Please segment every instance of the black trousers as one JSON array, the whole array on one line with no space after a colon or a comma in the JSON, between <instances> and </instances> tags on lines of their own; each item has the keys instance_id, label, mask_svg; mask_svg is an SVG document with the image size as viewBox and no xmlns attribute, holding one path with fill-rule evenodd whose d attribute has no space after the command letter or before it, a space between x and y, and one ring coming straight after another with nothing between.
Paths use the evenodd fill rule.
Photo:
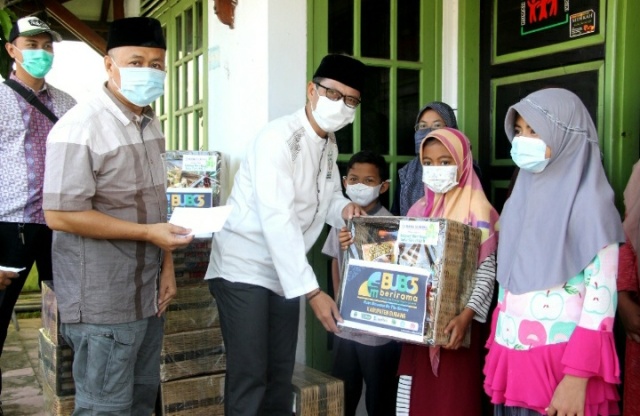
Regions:
<instances>
[{"instance_id":1,"label":"black trousers","mask_svg":"<svg viewBox=\"0 0 640 416\"><path fill-rule=\"evenodd\" d=\"M21 268L25 268L17 278L12 279L12 283L4 290L0 292L0 356L7 336L7 332L11 319L11 315L20 293L35 261L39 276L39 283L46 280L52 280L51 250L52 232L46 225L38 224L24 224L0 222L0 265ZM0 393L2 389L1 374L0 374Z\"/></svg>"},{"instance_id":2,"label":"black trousers","mask_svg":"<svg viewBox=\"0 0 640 416\"><path fill-rule=\"evenodd\" d=\"M220 319L221 329L227 356L227 365L225 379L225 416L292 416L293 394L292 378L295 361L300 304L299 298L286 299L263 287L240 283L235 283L219 278L209 280L209 288L217 303Z\"/></svg>"},{"instance_id":3,"label":"black trousers","mask_svg":"<svg viewBox=\"0 0 640 416\"><path fill-rule=\"evenodd\" d=\"M400 344L394 341L380 346L372 346L364 345L352 340L335 337L334 338L334 351L332 375L344 381L345 393L345 416L354 416L362 393L363 381L366 386L365 401L368 416L385 416L395 414L395 409L398 379L397 372L401 349Z\"/></svg>"}]
</instances>

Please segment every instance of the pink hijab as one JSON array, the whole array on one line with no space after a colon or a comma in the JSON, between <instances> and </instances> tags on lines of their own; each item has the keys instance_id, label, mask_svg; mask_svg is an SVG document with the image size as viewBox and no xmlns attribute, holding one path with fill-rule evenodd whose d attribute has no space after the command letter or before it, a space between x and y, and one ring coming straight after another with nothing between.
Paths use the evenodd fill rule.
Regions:
<instances>
[{"instance_id":1,"label":"pink hijab","mask_svg":"<svg viewBox=\"0 0 640 416\"><path fill-rule=\"evenodd\" d=\"M436 218L444 218L454 220L480 229L482 233L478 262L478 266L488 256L496 251L498 238L498 222L499 216L497 212L487 199L483 191L481 183L473 169L473 162L469 141L463 133L453 128L443 128L431 132L424 138L420 151L420 160L422 160L424 145L427 140L435 139L441 142L451 154L458 168L458 185L445 194L436 194L424 186L425 196L420 199L409 209L407 216L413 217Z\"/></svg>"}]
</instances>

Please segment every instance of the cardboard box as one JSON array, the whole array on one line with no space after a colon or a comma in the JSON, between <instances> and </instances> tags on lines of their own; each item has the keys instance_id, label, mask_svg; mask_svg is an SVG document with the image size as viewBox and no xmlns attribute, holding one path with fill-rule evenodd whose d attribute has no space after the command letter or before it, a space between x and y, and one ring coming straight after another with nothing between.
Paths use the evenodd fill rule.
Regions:
<instances>
[{"instance_id":1,"label":"cardboard box","mask_svg":"<svg viewBox=\"0 0 640 416\"><path fill-rule=\"evenodd\" d=\"M441 345L448 343L449 336L443 332L449 322L463 310L470 298L474 285L480 239L480 230L452 220L398 217L360 217L353 220L350 225L354 243L347 251L344 259L339 297L339 304L344 328L418 344ZM463 345L469 346L470 333L467 333Z\"/></svg>"},{"instance_id":2,"label":"cardboard box","mask_svg":"<svg viewBox=\"0 0 640 416\"><path fill-rule=\"evenodd\" d=\"M165 322L164 329L165 335L209 328L219 327L219 319L216 301L211 294L207 282L201 282L195 285L179 287L176 296L167 309L165 316Z\"/></svg>"},{"instance_id":3,"label":"cardboard box","mask_svg":"<svg viewBox=\"0 0 640 416\"><path fill-rule=\"evenodd\" d=\"M172 381L161 383L160 390L160 394L162 406L162 415L191 416L224 416L224 374L219 374Z\"/></svg>"},{"instance_id":4,"label":"cardboard box","mask_svg":"<svg viewBox=\"0 0 640 416\"><path fill-rule=\"evenodd\" d=\"M55 395L63 397L75 394L75 386L72 373L73 355L73 350L67 345L56 345L47 337L43 327L39 331L39 349L40 367L45 384L47 384Z\"/></svg>"},{"instance_id":5,"label":"cardboard box","mask_svg":"<svg viewBox=\"0 0 640 416\"><path fill-rule=\"evenodd\" d=\"M210 256L212 241L210 237L205 239L194 239L187 247L175 250L172 253L174 264L174 269L176 276L176 285L181 286L201 283L208 267Z\"/></svg>"},{"instance_id":6,"label":"cardboard box","mask_svg":"<svg viewBox=\"0 0 640 416\"><path fill-rule=\"evenodd\" d=\"M297 363L295 366L292 381L294 388L294 412L296 416L340 416L344 414L344 386L342 381L316 370Z\"/></svg>"},{"instance_id":7,"label":"cardboard box","mask_svg":"<svg viewBox=\"0 0 640 416\"><path fill-rule=\"evenodd\" d=\"M175 273L187 273L188 279L183 279L179 282L182 284L191 284L196 283L203 279L206 273L209 266L209 258L208 255L206 260L198 261L181 261L179 260L173 265ZM198 279L195 277L202 276L202 278ZM176 285L178 282L176 279Z\"/></svg>"},{"instance_id":8,"label":"cardboard box","mask_svg":"<svg viewBox=\"0 0 640 416\"><path fill-rule=\"evenodd\" d=\"M53 281L43 281L41 289L42 299L42 305L41 314L42 326L47 337L50 340L56 345L68 345L60 333L60 325L58 307L56 295L54 291L54 286Z\"/></svg>"},{"instance_id":9,"label":"cardboard box","mask_svg":"<svg viewBox=\"0 0 640 416\"><path fill-rule=\"evenodd\" d=\"M58 396L46 382L43 386L44 409L47 415L56 416L68 416L73 413L75 406L75 396L71 395L67 396Z\"/></svg>"},{"instance_id":10,"label":"cardboard box","mask_svg":"<svg viewBox=\"0 0 640 416\"><path fill-rule=\"evenodd\" d=\"M226 356L220 328L208 329L171 334L164 336L161 357L160 374L162 382L183 378L192 377L205 374L223 373L226 368Z\"/></svg>"},{"instance_id":11,"label":"cardboard box","mask_svg":"<svg viewBox=\"0 0 640 416\"><path fill-rule=\"evenodd\" d=\"M210 255L210 251L192 251L188 248L175 250L173 253L174 265L179 265L184 263L197 262L209 262Z\"/></svg>"},{"instance_id":12,"label":"cardboard box","mask_svg":"<svg viewBox=\"0 0 640 416\"><path fill-rule=\"evenodd\" d=\"M208 268L210 257L210 252L179 252L173 254L174 266L174 270L176 273L182 273L187 272L192 273L196 273L200 272L204 274ZM180 284L185 283L190 284L193 282L185 281L181 281Z\"/></svg>"},{"instance_id":13,"label":"cardboard box","mask_svg":"<svg viewBox=\"0 0 640 416\"><path fill-rule=\"evenodd\" d=\"M179 291L181 287L185 286L201 284L204 280L206 274L206 270L202 270L200 271L175 271L175 275L176 283Z\"/></svg>"},{"instance_id":14,"label":"cardboard box","mask_svg":"<svg viewBox=\"0 0 640 416\"><path fill-rule=\"evenodd\" d=\"M186 247L177 249L173 251L174 258L178 258L182 256L182 253L202 252L211 253L212 241L211 239L195 239Z\"/></svg>"}]
</instances>

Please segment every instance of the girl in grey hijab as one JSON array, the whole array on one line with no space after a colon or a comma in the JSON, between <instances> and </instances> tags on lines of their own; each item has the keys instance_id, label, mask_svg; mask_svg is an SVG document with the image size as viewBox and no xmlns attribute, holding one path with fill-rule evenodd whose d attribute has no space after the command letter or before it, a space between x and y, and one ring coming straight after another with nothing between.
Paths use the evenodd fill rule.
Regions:
<instances>
[{"instance_id":1,"label":"girl in grey hijab","mask_svg":"<svg viewBox=\"0 0 640 416\"><path fill-rule=\"evenodd\" d=\"M600 249L611 243L625 241L618 212L614 204L614 195L602 166L596 128L586 108L576 95L564 89L550 88L533 93L509 109L505 121L505 131L510 142L514 140L516 116L520 115L551 150L551 156L544 172L534 173L522 167L511 195L501 213L501 242L498 252L499 269L497 278L500 284L513 293L519 294L533 290L542 290L566 281L584 269ZM536 273L536 278L529 278L533 269Z\"/></svg>"},{"instance_id":2,"label":"girl in grey hijab","mask_svg":"<svg viewBox=\"0 0 640 416\"><path fill-rule=\"evenodd\" d=\"M521 169L514 188L502 211L497 276L500 286L498 299L485 367L485 389L496 406L496 415L563 414L605 415L616 414L618 397L615 384L619 382L619 368L612 335L618 259L618 243L624 242L620 216L614 204L614 196L601 163L597 132L586 108L575 94L564 89L548 88L531 94L509 109L505 121L505 131L512 144L511 156Z\"/></svg>"}]
</instances>

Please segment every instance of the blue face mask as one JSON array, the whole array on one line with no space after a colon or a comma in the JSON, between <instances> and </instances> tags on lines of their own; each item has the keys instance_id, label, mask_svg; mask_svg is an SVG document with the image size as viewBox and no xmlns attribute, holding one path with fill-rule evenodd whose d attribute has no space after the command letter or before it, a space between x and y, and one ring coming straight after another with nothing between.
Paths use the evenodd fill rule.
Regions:
<instances>
[{"instance_id":1,"label":"blue face mask","mask_svg":"<svg viewBox=\"0 0 640 416\"><path fill-rule=\"evenodd\" d=\"M550 160L545 157L547 145L541 140L536 138L532 138L524 136L515 136L512 142L511 156L516 165L522 169L534 173L542 172L546 167Z\"/></svg>"},{"instance_id":2,"label":"blue face mask","mask_svg":"<svg viewBox=\"0 0 640 416\"><path fill-rule=\"evenodd\" d=\"M22 54L23 61L21 62L17 61L28 74L35 78L40 79L44 78L45 76L51 69L53 60L53 54L42 49L29 49L21 50L17 48Z\"/></svg>"},{"instance_id":3,"label":"blue face mask","mask_svg":"<svg viewBox=\"0 0 640 416\"><path fill-rule=\"evenodd\" d=\"M435 129L431 128L426 128L424 129L420 129L416 131L414 135L415 149L415 154L419 156L420 149L422 142L427 135L432 131Z\"/></svg>"},{"instance_id":4,"label":"blue face mask","mask_svg":"<svg viewBox=\"0 0 640 416\"><path fill-rule=\"evenodd\" d=\"M164 83L166 76L166 72L158 69L143 67L118 67L114 61L114 65L119 68L120 74L120 84L119 89L121 94L131 103L139 107L144 107L150 104L164 94Z\"/></svg>"}]
</instances>

